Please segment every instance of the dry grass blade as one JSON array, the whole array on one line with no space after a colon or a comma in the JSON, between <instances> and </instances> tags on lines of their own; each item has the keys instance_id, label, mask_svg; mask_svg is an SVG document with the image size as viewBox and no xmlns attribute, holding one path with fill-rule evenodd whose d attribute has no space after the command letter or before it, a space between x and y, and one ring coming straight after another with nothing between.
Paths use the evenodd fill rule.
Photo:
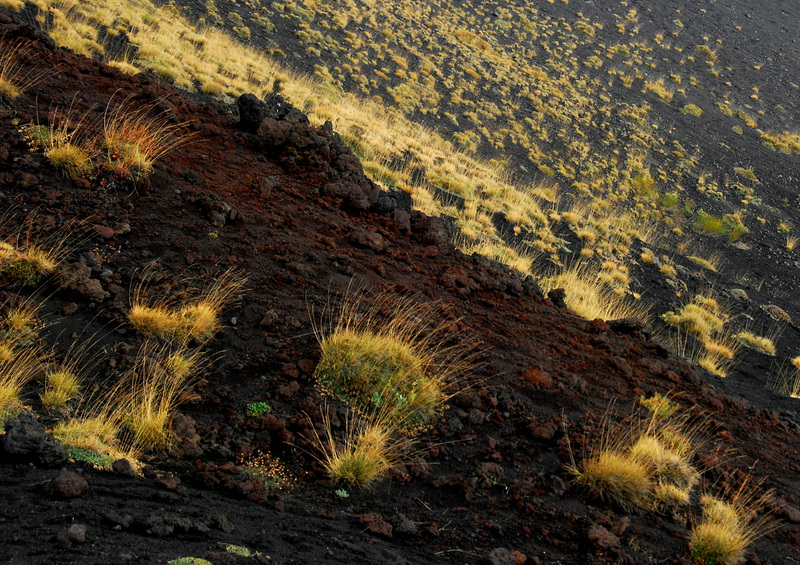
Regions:
<instances>
[{"instance_id":1,"label":"dry grass blade","mask_svg":"<svg viewBox=\"0 0 800 565\"><path fill-rule=\"evenodd\" d=\"M323 436L312 426L313 433L312 442L316 447L318 453L314 455L333 481L346 483L354 486L365 487L383 476L398 464L409 450L411 442L399 436L389 420L367 421L349 413L345 421L345 427L341 439L336 439L336 432L333 428L330 413L326 410L323 414Z\"/></svg>"},{"instance_id":2,"label":"dry grass blade","mask_svg":"<svg viewBox=\"0 0 800 565\"><path fill-rule=\"evenodd\" d=\"M5 363L0 364L0 428L4 428L5 422L19 414L24 408L22 393L24 386L38 374L39 360L35 351L29 350L15 355L13 359Z\"/></svg>"},{"instance_id":3,"label":"dry grass blade","mask_svg":"<svg viewBox=\"0 0 800 565\"><path fill-rule=\"evenodd\" d=\"M726 493L722 496L713 496L708 494L701 496L702 520L692 528L690 547L692 558L701 565L736 565L744 561L745 551L754 541L776 529L778 524L768 509L772 496L771 491L758 495L760 483L754 483L748 476L736 491Z\"/></svg>"},{"instance_id":4,"label":"dry grass blade","mask_svg":"<svg viewBox=\"0 0 800 565\"><path fill-rule=\"evenodd\" d=\"M153 274L150 270L144 273L140 282L131 293L131 308L127 315L129 323L143 334L165 340L172 340L180 343L190 340L204 342L210 339L221 327L220 317L225 306L237 300L247 281L241 274L231 268L221 275L208 287L197 293L196 298L188 300L182 304L175 304L161 295L153 301L148 300L148 284L152 282Z\"/></svg>"}]
</instances>

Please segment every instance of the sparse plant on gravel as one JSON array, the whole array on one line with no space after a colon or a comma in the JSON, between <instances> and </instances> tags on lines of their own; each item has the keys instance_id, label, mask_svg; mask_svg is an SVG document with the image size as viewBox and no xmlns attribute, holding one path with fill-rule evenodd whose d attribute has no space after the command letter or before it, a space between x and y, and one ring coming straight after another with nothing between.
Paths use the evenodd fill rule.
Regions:
<instances>
[{"instance_id":1,"label":"sparse plant on gravel","mask_svg":"<svg viewBox=\"0 0 800 565\"><path fill-rule=\"evenodd\" d=\"M240 461L247 476L259 481L266 490L279 490L290 487L295 483L295 479L289 475L284 465L274 456L268 453L258 452L248 458Z\"/></svg>"},{"instance_id":2,"label":"sparse plant on gravel","mask_svg":"<svg viewBox=\"0 0 800 565\"><path fill-rule=\"evenodd\" d=\"M153 104L135 107L130 98L126 98L120 104L113 107L111 101L105 112L103 122L103 145L107 156L106 167L120 176L128 176L138 180L151 174L153 165L157 160L189 142L191 136L183 132L184 124L173 124L163 112L155 117L149 116L153 110Z\"/></svg>"},{"instance_id":3,"label":"sparse plant on gravel","mask_svg":"<svg viewBox=\"0 0 800 565\"><path fill-rule=\"evenodd\" d=\"M260 400L259 402L255 402L247 404L247 415L252 417L256 417L268 414L272 410L269 404Z\"/></svg>"},{"instance_id":4,"label":"sparse plant on gravel","mask_svg":"<svg viewBox=\"0 0 800 565\"><path fill-rule=\"evenodd\" d=\"M180 558L173 559L167 562L167 565L213 565L212 562L202 558L194 557L178 557Z\"/></svg>"},{"instance_id":5,"label":"sparse plant on gravel","mask_svg":"<svg viewBox=\"0 0 800 565\"><path fill-rule=\"evenodd\" d=\"M13 99L18 97L41 80L41 75L34 74L32 70L25 68L24 59L29 56L27 49L21 41L8 42L0 38L0 98Z\"/></svg>"},{"instance_id":6,"label":"sparse plant on gravel","mask_svg":"<svg viewBox=\"0 0 800 565\"><path fill-rule=\"evenodd\" d=\"M110 471L113 467L114 459L106 453L100 453L86 449L77 447L66 447L69 459L73 462L86 464L98 470Z\"/></svg>"},{"instance_id":7,"label":"sparse plant on gravel","mask_svg":"<svg viewBox=\"0 0 800 565\"><path fill-rule=\"evenodd\" d=\"M226 552L230 554L245 557L252 557L257 555L257 553L244 546L232 545L226 545Z\"/></svg>"}]
</instances>

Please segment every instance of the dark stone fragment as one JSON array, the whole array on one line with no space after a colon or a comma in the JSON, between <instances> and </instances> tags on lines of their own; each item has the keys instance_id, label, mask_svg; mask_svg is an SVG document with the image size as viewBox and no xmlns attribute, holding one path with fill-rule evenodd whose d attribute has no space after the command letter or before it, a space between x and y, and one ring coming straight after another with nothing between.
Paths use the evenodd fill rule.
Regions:
<instances>
[{"instance_id":1,"label":"dark stone fragment","mask_svg":"<svg viewBox=\"0 0 800 565\"><path fill-rule=\"evenodd\" d=\"M114 473L119 475L131 477L135 477L136 473L128 459L123 458L117 460L113 462L112 467Z\"/></svg>"},{"instance_id":2,"label":"dark stone fragment","mask_svg":"<svg viewBox=\"0 0 800 565\"><path fill-rule=\"evenodd\" d=\"M562 288L552 289L552 290L548 292L548 297L553 303L556 307L562 309L567 307L565 302L566 294L566 290Z\"/></svg>"},{"instance_id":3,"label":"dark stone fragment","mask_svg":"<svg viewBox=\"0 0 800 565\"><path fill-rule=\"evenodd\" d=\"M67 461L67 454L65 448L46 432L44 427L31 412L24 412L6 422L6 432L3 436L2 445L3 456L13 461L32 462L38 466L48 468L58 467Z\"/></svg>"},{"instance_id":4,"label":"dark stone fragment","mask_svg":"<svg viewBox=\"0 0 800 565\"><path fill-rule=\"evenodd\" d=\"M88 493L89 487L88 482L78 474L63 468L59 475L47 484L45 488L46 492L51 496L56 498L67 499L76 498L84 495Z\"/></svg>"}]
</instances>

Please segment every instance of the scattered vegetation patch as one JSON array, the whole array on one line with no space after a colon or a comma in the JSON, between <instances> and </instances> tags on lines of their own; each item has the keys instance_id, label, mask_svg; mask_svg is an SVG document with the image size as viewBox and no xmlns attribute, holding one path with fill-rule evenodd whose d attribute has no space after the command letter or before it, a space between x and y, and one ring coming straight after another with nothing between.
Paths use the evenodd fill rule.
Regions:
<instances>
[{"instance_id":1,"label":"scattered vegetation patch","mask_svg":"<svg viewBox=\"0 0 800 565\"><path fill-rule=\"evenodd\" d=\"M681 506L688 503L691 491L699 481L700 475L690 462L695 449L691 439L692 433L684 433L683 420L673 418L674 410L666 417L663 409L667 397L657 395L642 401L656 408L646 420L628 419L623 425L629 427L612 431L605 430L604 435L589 457L576 464L574 460L567 468L577 484L629 512L643 513Z\"/></svg>"},{"instance_id":2,"label":"scattered vegetation patch","mask_svg":"<svg viewBox=\"0 0 800 565\"><path fill-rule=\"evenodd\" d=\"M13 100L40 81L42 77L33 73L31 66L24 63L31 56L25 44L19 41L13 42L6 41L0 38L0 98Z\"/></svg>"},{"instance_id":3,"label":"scattered vegetation patch","mask_svg":"<svg viewBox=\"0 0 800 565\"><path fill-rule=\"evenodd\" d=\"M190 141L190 135L183 132L186 124L175 124L170 122L166 115L162 113L154 117L149 116L153 110L153 105L135 106L129 98L113 108L110 101L103 118L103 145L107 156L106 167L116 175L122 177L130 177L137 181L142 178L151 174L153 165L156 161Z\"/></svg>"},{"instance_id":4,"label":"scattered vegetation patch","mask_svg":"<svg viewBox=\"0 0 800 565\"><path fill-rule=\"evenodd\" d=\"M205 289L196 293L196 298L190 299L181 304L174 305L162 296L149 301L147 283L147 273L132 294L131 307L127 315L129 323L142 334L168 341L185 342L192 339L201 342L208 341L221 327L220 316L224 307L237 299L247 280L231 269L219 276L213 284Z\"/></svg>"},{"instance_id":5,"label":"scattered vegetation patch","mask_svg":"<svg viewBox=\"0 0 800 565\"><path fill-rule=\"evenodd\" d=\"M278 458L268 453L258 452L246 459L241 461L245 474L249 477L256 480L267 490L273 491L291 487L296 481L287 471L284 465L280 462Z\"/></svg>"},{"instance_id":6,"label":"scattered vegetation patch","mask_svg":"<svg viewBox=\"0 0 800 565\"><path fill-rule=\"evenodd\" d=\"M699 106L692 104L688 104L683 106L680 110L681 113L696 116L701 116L703 112Z\"/></svg>"}]
</instances>

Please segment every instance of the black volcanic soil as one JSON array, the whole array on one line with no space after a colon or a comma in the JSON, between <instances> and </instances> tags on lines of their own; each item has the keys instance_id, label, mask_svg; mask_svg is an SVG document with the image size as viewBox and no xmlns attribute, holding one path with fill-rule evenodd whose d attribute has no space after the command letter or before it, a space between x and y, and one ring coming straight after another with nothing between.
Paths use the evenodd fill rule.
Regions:
<instances>
[{"instance_id":1,"label":"black volcanic soil","mask_svg":"<svg viewBox=\"0 0 800 565\"><path fill-rule=\"evenodd\" d=\"M55 279L43 292L50 338L100 331L108 354L95 371L98 387L114 381L142 339L122 323L139 272L155 261L171 281L194 275L209 280L233 266L248 277L248 288L239 305L225 312L226 327L207 345L213 359L175 423L176 443L170 452L149 454L142 477L128 477L70 464L65 467L88 481L87 493L63 501L46 486L62 472L21 461L0 461L0 559L9 563L162 563L181 556L205 557L216 563L255 561L225 553L225 544L243 545L260 552L262 561L285 563L625 563L688 562L689 523L698 508L683 516L630 516L573 488L563 466L570 461L567 436L578 457L598 435L603 414L628 414L639 395L671 391L681 405L709 414L708 438L698 454L706 486L739 483L748 472L775 490L782 527L752 545L749 563L795 563L800 556L800 466L797 461L800 432L788 415L795 401L777 399L760 385L734 384L731 397L720 391L728 386L669 354L661 345L629 326L582 320L541 295L535 283L481 257L467 257L451 248L448 223L404 209L403 199L380 195L334 132L309 127L296 112L262 125L260 136L243 130L236 108L193 100L145 75L130 78L101 63L73 56L0 11L0 36L30 42L36 69L55 69L21 98L0 104L0 206L9 213L6 229L13 234L28 216L42 235L76 219L89 227L93 237L66 260L97 284L59 288ZM452 398L450 409L419 442L419 454L369 490L352 489L341 499L306 450L307 414L318 426L324 401L310 377L320 354L309 315L309 305L338 304L349 285L422 301L439 301L453 322L452 339L481 344L480 363L469 379L475 385ZM190 121L194 141L158 162L155 175L137 185L65 180L40 154L30 152L18 127L46 114L46 108L73 104L75 114L99 121L112 94L154 104L180 121ZM246 480L237 461L259 450L278 455L298 482L290 489L269 493ZM244 407L253 401L267 401L273 409L267 417L247 418ZM86 526L84 542L62 533L75 524ZM616 538L597 538L597 525L616 533ZM159 290L175 294L184 290L177 285Z\"/></svg>"}]
</instances>

